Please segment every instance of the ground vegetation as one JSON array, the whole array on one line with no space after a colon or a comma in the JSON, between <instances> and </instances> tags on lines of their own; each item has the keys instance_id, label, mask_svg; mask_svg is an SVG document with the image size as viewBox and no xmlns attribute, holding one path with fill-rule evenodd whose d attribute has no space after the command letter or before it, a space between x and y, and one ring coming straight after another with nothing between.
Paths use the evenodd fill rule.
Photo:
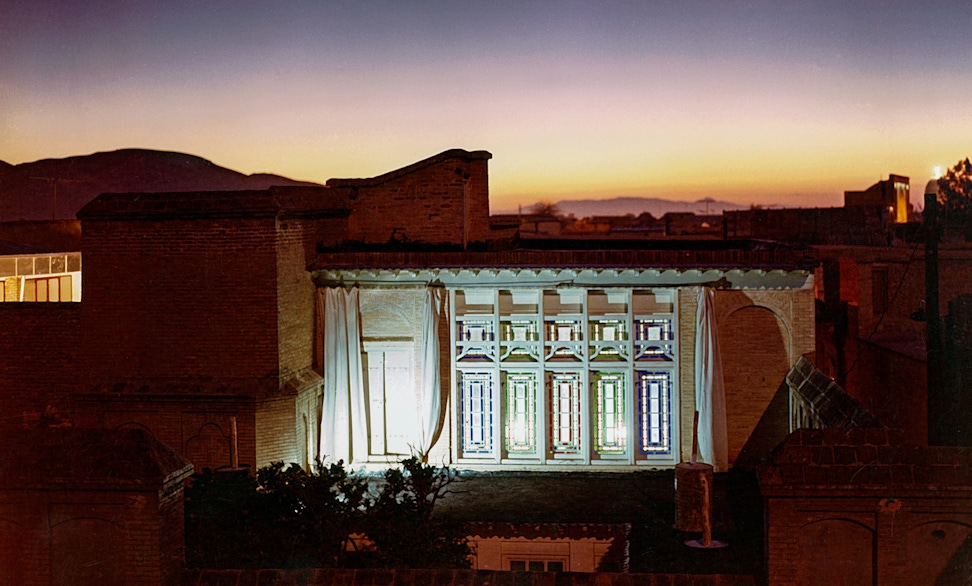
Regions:
<instances>
[{"instance_id":1,"label":"ground vegetation","mask_svg":"<svg viewBox=\"0 0 972 586\"><path fill-rule=\"evenodd\" d=\"M247 471L206 470L195 476L187 489L185 502L187 563L190 567L213 568L342 568L365 567L424 568L469 568L469 549L460 524L433 515L437 503L459 477L455 471L422 463L416 458L407 459L381 476L352 475L341 462L325 465L318 462L309 473L296 464L273 463L251 476Z\"/></svg>"}]
</instances>

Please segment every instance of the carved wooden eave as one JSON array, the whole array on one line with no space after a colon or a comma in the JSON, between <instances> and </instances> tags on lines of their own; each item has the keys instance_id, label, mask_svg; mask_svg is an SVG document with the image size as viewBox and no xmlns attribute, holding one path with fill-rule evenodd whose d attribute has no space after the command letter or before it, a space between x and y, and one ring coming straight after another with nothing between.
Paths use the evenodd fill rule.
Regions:
<instances>
[{"instance_id":1,"label":"carved wooden eave","mask_svg":"<svg viewBox=\"0 0 972 586\"><path fill-rule=\"evenodd\" d=\"M585 269L545 268L485 268L408 269L324 269L311 272L314 282L319 286L400 287L419 287L437 285L449 288L504 287L515 288L600 287L677 287L710 286L721 289L761 289L772 290L813 288L813 273L805 269L682 269L589 268Z\"/></svg>"}]
</instances>

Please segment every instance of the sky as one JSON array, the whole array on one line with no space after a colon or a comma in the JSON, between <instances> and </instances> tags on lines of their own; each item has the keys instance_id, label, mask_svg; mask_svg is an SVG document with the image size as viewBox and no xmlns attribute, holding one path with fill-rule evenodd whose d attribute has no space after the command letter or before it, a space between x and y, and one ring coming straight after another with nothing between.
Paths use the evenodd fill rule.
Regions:
<instances>
[{"instance_id":1,"label":"sky","mask_svg":"<svg viewBox=\"0 0 972 586\"><path fill-rule=\"evenodd\" d=\"M693 201L707 197L744 204L814 207L842 205L843 190L861 190L893 173L911 177L913 201L918 202L934 166L949 167L972 154L972 14L968 2L817 2L490 0L486 1L168 0L0 0L0 159L12 164L126 148L146 148L190 153L243 173L270 172L301 180L376 176L452 148L490 151L490 208L495 212L543 200L644 196Z\"/></svg>"}]
</instances>

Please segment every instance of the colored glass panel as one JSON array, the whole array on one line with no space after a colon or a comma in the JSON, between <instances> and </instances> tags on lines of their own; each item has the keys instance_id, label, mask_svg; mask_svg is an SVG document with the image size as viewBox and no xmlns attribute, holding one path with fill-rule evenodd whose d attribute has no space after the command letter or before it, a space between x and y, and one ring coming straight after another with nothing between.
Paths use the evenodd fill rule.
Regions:
<instances>
[{"instance_id":1,"label":"colored glass panel","mask_svg":"<svg viewBox=\"0 0 972 586\"><path fill-rule=\"evenodd\" d=\"M642 454L667 454L671 452L671 399L672 377L671 372L652 372L638 371L636 375L638 399L638 414L640 450Z\"/></svg>"},{"instance_id":2,"label":"colored glass panel","mask_svg":"<svg viewBox=\"0 0 972 586\"><path fill-rule=\"evenodd\" d=\"M486 455L491 454L493 447L493 409L492 374L487 372L460 372L460 380L462 415L462 449L464 455Z\"/></svg>"},{"instance_id":3,"label":"colored glass panel","mask_svg":"<svg viewBox=\"0 0 972 586\"><path fill-rule=\"evenodd\" d=\"M596 438L595 449L600 454L619 454L624 453L626 445L626 436L624 399L625 377L624 373L604 372L596 372L591 375L595 391L595 404Z\"/></svg>"},{"instance_id":4,"label":"colored glass panel","mask_svg":"<svg viewBox=\"0 0 972 586\"><path fill-rule=\"evenodd\" d=\"M550 394L551 424L550 434L551 438L551 451L555 454L579 454L581 450L581 381L579 373L548 373L548 386Z\"/></svg>"},{"instance_id":5,"label":"colored glass panel","mask_svg":"<svg viewBox=\"0 0 972 586\"><path fill-rule=\"evenodd\" d=\"M504 378L507 409L506 440L506 450L512 454L535 454L537 449L536 440L536 400L537 378L535 373L506 373Z\"/></svg>"}]
</instances>

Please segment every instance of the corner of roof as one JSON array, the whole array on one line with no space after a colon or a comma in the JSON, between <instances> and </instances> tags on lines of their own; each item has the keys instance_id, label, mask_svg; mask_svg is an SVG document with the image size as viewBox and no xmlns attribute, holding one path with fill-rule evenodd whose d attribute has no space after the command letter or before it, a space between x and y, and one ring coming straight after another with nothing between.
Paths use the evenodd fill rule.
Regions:
<instances>
[{"instance_id":1,"label":"corner of roof","mask_svg":"<svg viewBox=\"0 0 972 586\"><path fill-rule=\"evenodd\" d=\"M365 187L379 185L388 181L413 173L422 169L450 159L458 159L466 161L481 160L488 160L492 158L492 154L486 150L467 151L463 149L450 149L437 154L412 164L371 178L333 178L326 181L326 187Z\"/></svg>"}]
</instances>

